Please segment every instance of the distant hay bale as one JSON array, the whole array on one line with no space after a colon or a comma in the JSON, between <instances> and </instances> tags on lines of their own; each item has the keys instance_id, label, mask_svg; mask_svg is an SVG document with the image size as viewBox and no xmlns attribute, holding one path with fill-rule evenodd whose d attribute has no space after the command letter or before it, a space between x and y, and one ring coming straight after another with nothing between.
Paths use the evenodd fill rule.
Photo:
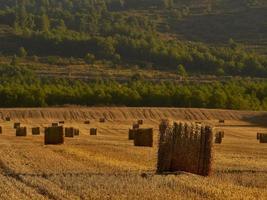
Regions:
<instances>
[{"instance_id":1,"label":"distant hay bale","mask_svg":"<svg viewBox=\"0 0 267 200\"><path fill-rule=\"evenodd\" d=\"M6 121L11 121L11 118L10 117L6 117L5 120Z\"/></svg>"},{"instance_id":2,"label":"distant hay bale","mask_svg":"<svg viewBox=\"0 0 267 200\"><path fill-rule=\"evenodd\" d=\"M16 129L20 127L20 123L14 123L14 124L13 128Z\"/></svg>"},{"instance_id":3,"label":"distant hay bale","mask_svg":"<svg viewBox=\"0 0 267 200\"><path fill-rule=\"evenodd\" d=\"M153 128L144 128L140 129L136 129L136 131L134 135L134 145L136 146L153 147Z\"/></svg>"},{"instance_id":4,"label":"distant hay bale","mask_svg":"<svg viewBox=\"0 0 267 200\"><path fill-rule=\"evenodd\" d=\"M129 129L128 138L130 140L134 140L136 129Z\"/></svg>"},{"instance_id":5,"label":"distant hay bale","mask_svg":"<svg viewBox=\"0 0 267 200\"><path fill-rule=\"evenodd\" d=\"M132 129L139 129L139 127L140 127L138 123L134 123L132 126Z\"/></svg>"},{"instance_id":6,"label":"distant hay bale","mask_svg":"<svg viewBox=\"0 0 267 200\"><path fill-rule=\"evenodd\" d=\"M104 118L100 118L99 121L101 123L105 123L106 121L106 119Z\"/></svg>"},{"instance_id":7,"label":"distant hay bale","mask_svg":"<svg viewBox=\"0 0 267 200\"><path fill-rule=\"evenodd\" d=\"M19 137L23 137L27 136L27 128L25 127L18 127L16 130L16 136Z\"/></svg>"},{"instance_id":8,"label":"distant hay bale","mask_svg":"<svg viewBox=\"0 0 267 200\"><path fill-rule=\"evenodd\" d=\"M33 127L32 130L32 135L40 135L40 127Z\"/></svg>"},{"instance_id":9,"label":"distant hay bale","mask_svg":"<svg viewBox=\"0 0 267 200\"><path fill-rule=\"evenodd\" d=\"M263 133L261 133L260 136L260 143L267 143L267 134Z\"/></svg>"},{"instance_id":10,"label":"distant hay bale","mask_svg":"<svg viewBox=\"0 0 267 200\"><path fill-rule=\"evenodd\" d=\"M143 120L138 120L138 122L136 122L140 125L143 125L144 121L143 123Z\"/></svg>"},{"instance_id":11,"label":"distant hay bale","mask_svg":"<svg viewBox=\"0 0 267 200\"><path fill-rule=\"evenodd\" d=\"M220 124L224 124L225 122L225 120L221 119L219 121Z\"/></svg>"},{"instance_id":12,"label":"distant hay bale","mask_svg":"<svg viewBox=\"0 0 267 200\"><path fill-rule=\"evenodd\" d=\"M72 137L73 138L75 133L75 129L72 127L67 127L69 128L65 128L65 137Z\"/></svg>"},{"instance_id":13,"label":"distant hay bale","mask_svg":"<svg viewBox=\"0 0 267 200\"><path fill-rule=\"evenodd\" d=\"M261 134L262 133L257 133L257 138L256 136L257 140L260 140Z\"/></svg>"},{"instance_id":14,"label":"distant hay bale","mask_svg":"<svg viewBox=\"0 0 267 200\"><path fill-rule=\"evenodd\" d=\"M63 144L64 142L64 131L63 126L57 126L53 127L49 127L45 128L45 132L44 143L46 145L52 144L50 145Z\"/></svg>"},{"instance_id":15,"label":"distant hay bale","mask_svg":"<svg viewBox=\"0 0 267 200\"><path fill-rule=\"evenodd\" d=\"M91 128L90 131L90 135L97 135L97 128Z\"/></svg>"},{"instance_id":16,"label":"distant hay bale","mask_svg":"<svg viewBox=\"0 0 267 200\"><path fill-rule=\"evenodd\" d=\"M57 127L58 125L58 123L52 123L52 127Z\"/></svg>"},{"instance_id":17,"label":"distant hay bale","mask_svg":"<svg viewBox=\"0 0 267 200\"><path fill-rule=\"evenodd\" d=\"M59 124L64 124L66 122L63 121L59 121Z\"/></svg>"},{"instance_id":18,"label":"distant hay bale","mask_svg":"<svg viewBox=\"0 0 267 200\"><path fill-rule=\"evenodd\" d=\"M75 136L79 136L80 134L80 133L79 129L74 128L76 129L74 129L74 134Z\"/></svg>"},{"instance_id":19,"label":"distant hay bale","mask_svg":"<svg viewBox=\"0 0 267 200\"><path fill-rule=\"evenodd\" d=\"M173 126L169 125L167 121L163 121L160 125L159 145L158 154L157 172L159 173L180 171L184 171L201 175L206 176L211 175L212 163L212 146L213 132L211 127L209 126L200 125L183 123L174 123Z\"/></svg>"},{"instance_id":20,"label":"distant hay bale","mask_svg":"<svg viewBox=\"0 0 267 200\"><path fill-rule=\"evenodd\" d=\"M90 124L90 121L84 121L84 124Z\"/></svg>"},{"instance_id":21,"label":"distant hay bale","mask_svg":"<svg viewBox=\"0 0 267 200\"><path fill-rule=\"evenodd\" d=\"M222 131L220 131L216 133L215 136L215 143L217 144L221 144L222 142L223 137L224 139L224 132Z\"/></svg>"}]
</instances>

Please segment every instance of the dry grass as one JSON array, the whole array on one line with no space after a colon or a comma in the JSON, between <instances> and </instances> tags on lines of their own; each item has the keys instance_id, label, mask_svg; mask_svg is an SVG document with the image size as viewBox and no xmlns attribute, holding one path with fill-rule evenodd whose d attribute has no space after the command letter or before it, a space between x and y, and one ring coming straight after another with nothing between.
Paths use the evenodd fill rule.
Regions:
<instances>
[{"instance_id":1,"label":"dry grass","mask_svg":"<svg viewBox=\"0 0 267 200\"><path fill-rule=\"evenodd\" d=\"M25 116L29 115L28 111L22 115L22 110L18 109L16 114L10 111L6 111L14 118L18 119L29 128L36 126L41 127L41 135L18 138L14 135L13 123L2 121L3 133L0 137L0 199L6 200L13 199L117 199L253 199L266 199L267 193L267 145L259 143L254 135L258 132L266 132L267 128L254 127L239 119L236 113L231 113L232 119L227 119L228 113L224 113L227 124L217 129L225 133L224 142L219 145L215 144L214 171L212 175L206 178L186 173L165 176L155 175L156 167L157 147L150 148L134 147L133 142L128 140L128 129L132 124L133 118L145 119L144 128L152 127L157 131L161 116L173 120L186 120L181 112L174 112L166 109L166 115L160 113L158 109L151 109L142 111L138 109L100 108L89 114L85 112L77 112L75 116L78 120L72 120L68 115L68 111L65 111L65 125L80 128L80 137L66 139L64 145L54 146L43 146L43 127L50 125L54 121L62 119L60 115L50 110L47 118L20 118L19 116ZM219 123L215 115L221 115L224 111L219 111L213 115L206 111L195 114L188 108L188 118L192 116L192 122L197 117L202 118L209 117L211 123ZM91 127L98 128L98 137L90 137L88 133ZM104 111L111 118L103 124L98 121ZM84 123L86 115L92 116L90 125ZM158 138L154 138L156 144Z\"/></svg>"}]
</instances>

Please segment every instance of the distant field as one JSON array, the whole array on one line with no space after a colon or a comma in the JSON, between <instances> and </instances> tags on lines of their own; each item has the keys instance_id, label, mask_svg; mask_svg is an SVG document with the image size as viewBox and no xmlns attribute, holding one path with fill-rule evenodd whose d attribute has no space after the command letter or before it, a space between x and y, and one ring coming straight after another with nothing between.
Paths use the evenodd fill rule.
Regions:
<instances>
[{"instance_id":1,"label":"distant field","mask_svg":"<svg viewBox=\"0 0 267 200\"><path fill-rule=\"evenodd\" d=\"M157 108L111 108L107 107L95 108L82 108L9 109L0 109L0 118L11 117L11 122L0 121L4 132L0 137L0 199L132 199L263 199L267 197L267 145L258 143L255 133L267 131L267 128L260 125L262 122L266 122L266 112L193 109ZM168 118L175 121L202 121L214 125L216 130L225 130L225 137L223 143L215 146L214 171L211 177L206 178L186 173L175 175L161 176L155 174L156 166L158 125L161 118ZM12 123L18 121L29 128L36 126L43 127L61 120L65 120L65 126L73 126L79 128L82 136L72 139L67 139L64 145L54 146L43 146L43 136L29 136L25 138L16 138ZM153 127L155 132L154 148L133 147L132 142L128 141L128 129L136 119L144 119L144 127ZM98 127L99 135L95 137L89 136L88 131L90 127ZM97 121L101 117L105 117L108 121L102 125ZM218 119L226 119L225 125L221 126L217 124ZM91 125L83 124L83 120L91 120Z\"/></svg>"}]
</instances>

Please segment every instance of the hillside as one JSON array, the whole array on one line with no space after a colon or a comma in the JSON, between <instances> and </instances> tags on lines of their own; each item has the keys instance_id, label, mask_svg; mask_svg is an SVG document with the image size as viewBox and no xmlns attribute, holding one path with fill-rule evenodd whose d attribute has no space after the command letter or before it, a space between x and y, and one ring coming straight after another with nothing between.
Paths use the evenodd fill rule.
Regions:
<instances>
[{"instance_id":1,"label":"hillside","mask_svg":"<svg viewBox=\"0 0 267 200\"><path fill-rule=\"evenodd\" d=\"M267 73L266 42L266 13L267 9L266 2L261 0L217 1L218 0L208 1L159 0L155 1L143 0L136 1L126 0L121 1L111 0L100 0L96 2L87 0L59 1L52 0L48 1L20 1L16 4L16 0L0 1L0 37L1 41L0 45L1 59L15 55L40 62L52 63L60 66L78 62L82 59L85 63L90 64L97 62L107 67L114 68L118 67L127 68L135 67L175 72L180 67L184 68L188 73L193 75L197 74L266 77Z\"/></svg>"}]
</instances>

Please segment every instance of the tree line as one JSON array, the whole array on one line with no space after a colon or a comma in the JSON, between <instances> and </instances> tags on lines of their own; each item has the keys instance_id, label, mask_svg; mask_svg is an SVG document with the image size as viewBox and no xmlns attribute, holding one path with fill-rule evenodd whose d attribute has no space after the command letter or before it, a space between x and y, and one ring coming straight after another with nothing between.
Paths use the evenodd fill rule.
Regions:
<instances>
[{"instance_id":1,"label":"tree line","mask_svg":"<svg viewBox=\"0 0 267 200\"><path fill-rule=\"evenodd\" d=\"M261 81L257 82L249 80L232 81L224 82L213 82L212 84L198 83L187 83L179 84L171 82L165 82L153 83L142 80L132 80L126 83L119 83L111 80L107 81L100 80L93 82L86 82L61 79L40 79L35 76L34 73L24 68L9 66L0 66L0 107L34 107L57 106L69 104L75 105L94 106L100 105L113 106L150 106L173 107L181 107L214 108L258 110L267 110L267 81Z\"/></svg>"}]
</instances>

